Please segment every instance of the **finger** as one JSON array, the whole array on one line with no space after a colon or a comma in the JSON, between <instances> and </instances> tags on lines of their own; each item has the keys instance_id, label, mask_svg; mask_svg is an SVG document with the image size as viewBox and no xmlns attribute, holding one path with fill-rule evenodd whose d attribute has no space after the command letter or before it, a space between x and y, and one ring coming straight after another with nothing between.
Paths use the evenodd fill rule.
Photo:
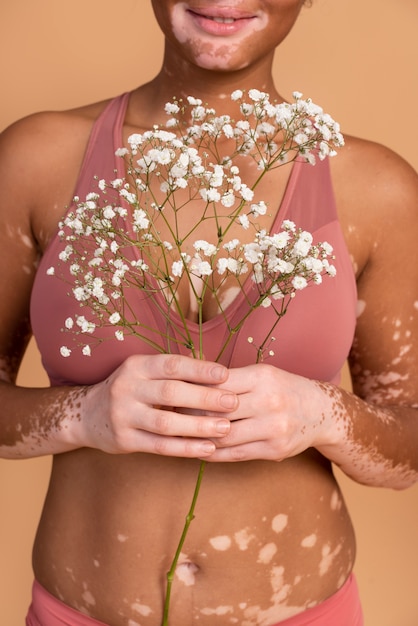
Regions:
<instances>
[{"instance_id":1,"label":"finger","mask_svg":"<svg viewBox=\"0 0 418 626\"><path fill-rule=\"evenodd\" d=\"M180 380L210 385L221 384L227 380L228 376L228 369L220 364L193 358L181 355L148 355L150 356L131 357L140 374L143 373L143 377L149 379L157 379Z\"/></svg>"},{"instance_id":2,"label":"finger","mask_svg":"<svg viewBox=\"0 0 418 626\"><path fill-rule=\"evenodd\" d=\"M223 413L233 411L238 407L239 401L237 395L226 390L222 390L211 386L207 386L188 383L181 380L172 380L155 380L149 381L147 385L142 385L138 397L141 404L160 405L167 407L181 407L187 409L197 409L201 412L208 412Z\"/></svg>"},{"instance_id":3,"label":"finger","mask_svg":"<svg viewBox=\"0 0 418 626\"><path fill-rule=\"evenodd\" d=\"M141 411L140 418L134 421L133 427L139 429L146 429L147 432L160 435L167 437L188 437L208 439L222 437L226 435L230 430L231 425L229 420L224 418L210 417L198 415L180 413L170 410L158 408L150 408L145 412Z\"/></svg>"},{"instance_id":4,"label":"finger","mask_svg":"<svg viewBox=\"0 0 418 626\"><path fill-rule=\"evenodd\" d=\"M257 441L240 445L223 448L216 447L216 449L212 454L204 456L206 461L215 463L226 462L232 463L237 462L242 462L256 460L266 460L277 461L281 460L278 455L277 450L272 448L264 441Z\"/></svg>"},{"instance_id":5,"label":"finger","mask_svg":"<svg viewBox=\"0 0 418 626\"><path fill-rule=\"evenodd\" d=\"M216 449L214 443L208 440L202 440L190 438L161 436L157 434L141 431L132 431L129 443L129 448L131 452L140 451L144 453L154 454L162 456L203 459L212 454Z\"/></svg>"}]
</instances>

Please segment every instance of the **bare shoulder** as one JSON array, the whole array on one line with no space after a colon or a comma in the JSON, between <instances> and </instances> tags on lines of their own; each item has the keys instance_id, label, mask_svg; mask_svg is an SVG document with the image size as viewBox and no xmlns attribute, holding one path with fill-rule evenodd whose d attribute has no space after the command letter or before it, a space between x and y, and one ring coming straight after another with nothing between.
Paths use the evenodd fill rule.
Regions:
<instances>
[{"instance_id":1,"label":"bare shoulder","mask_svg":"<svg viewBox=\"0 0 418 626\"><path fill-rule=\"evenodd\" d=\"M84 149L93 123L105 106L107 101L103 101L80 108L63 111L46 111L32 114L17 121L4 130L0 137L0 149L1 171L7 178L17 175L38 175L53 163L57 165L57 158L65 155L70 158L79 151Z\"/></svg>"},{"instance_id":2,"label":"bare shoulder","mask_svg":"<svg viewBox=\"0 0 418 626\"><path fill-rule=\"evenodd\" d=\"M54 229L64 208L71 200L93 124L106 105L107 100L92 105L65 111L49 111L32 114L14 123L3 131L0 137L0 172L2 191L0 202L0 219L18 228L36 241L43 248Z\"/></svg>"},{"instance_id":3,"label":"bare shoulder","mask_svg":"<svg viewBox=\"0 0 418 626\"><path fill-rule=\"evenodd\" d=\"M386 247L389 251L393 245L411 253L411 247L418 236L418 175L411 166L400 156L390 149L378 143L347 136L345 146L331 162L332 178L340 220L345 234L348 246L353 257L356 271L359 275L378 248Z\"/></svg>"},{"instance_id":4,"label":"bare shoulder","mask_svg":"<svg viewBox=\"0 0 418 626\"><path fill-rule=\"evenodd\" d=\"M351 210L355 211L355 206L362 207L367 206L367 212L372 219L375 212L390 211L396 208L397 213L401 210L417 212L418 176L412 167L399 155L390 149L378 143L348 136L344 147L336 158L332 160L332 167L334 183L336 194L342 206L351 206Z\"/></svg>"}]
</instances>

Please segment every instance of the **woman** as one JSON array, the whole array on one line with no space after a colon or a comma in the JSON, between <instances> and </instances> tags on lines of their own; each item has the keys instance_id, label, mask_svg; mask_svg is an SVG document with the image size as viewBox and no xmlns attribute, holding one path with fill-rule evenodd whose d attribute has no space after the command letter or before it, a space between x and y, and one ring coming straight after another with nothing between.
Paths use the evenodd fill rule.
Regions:
<instances>
[{"instance_id":1,"label":"woman","mask_svg":"<svg viewBox=\"0 0 418 626\"><path fill-rule=\"evenodd\" d=\"M1 454L8 459L55 454L51 482L34 549L34 602L27 624L139 624L160 625L165 581L189 505L200 457L209 462L193 523L176 572L170 609L170 624L338 624L352 626L363 623L352 572L356 546L349 516L331 470L330 461L360 483L398 488L410 486L417 477L416 360L417 268L410 263L418 228L413 207L417 192L416 176L404 162L382 147L349 137L337 158L311 170L280 167L262 186L268 205L299 219L296 198L310 204L319 188L320 203L315 204L320 225L330 229L338 263L338 298L329 296L319 314L313 304L302 312L296 301L283 321L290 332L278 331L281 347L290 335L293 343L279 360L253 365L233 354L228 368L184 357L149 354L142 344L133 356L117 352L103 365L94 353L82 371L69 375L69 360L54 361L62 300L58 287L53 294L44 274L56 241L56 227L75 191L87 191L94 174L112 173L112 143L107 124L121 131L121 139L165 121L164 104L175 96L197 95L221 113L237 113L225 95L237 89L260 89L282 101L270 74L274 51L291 29L303 4L300 0L244 0L240 2L154 1L153 7L166 41L163 68L154 80L122 98L65 113L36 115L15 125L3 135L1 156L4 179L1 212L8 229L0 234L3 259L1 344L3 365ZM29 305L32 289L32 325L54 386L43 390L19 389L12 385L29 333ZM338 373L350 349L350 363L355 395L338 389ZM207 322L217 315L209 301L204 304ZM320 304L325 297L322 287L311 297ZM46 251L34 283L39 257ZM275 215L265 216L270 228ZM357 296L358 320L353 319ZM171 407L185 407L181 414Z\"/></svg>"}]
</instances>

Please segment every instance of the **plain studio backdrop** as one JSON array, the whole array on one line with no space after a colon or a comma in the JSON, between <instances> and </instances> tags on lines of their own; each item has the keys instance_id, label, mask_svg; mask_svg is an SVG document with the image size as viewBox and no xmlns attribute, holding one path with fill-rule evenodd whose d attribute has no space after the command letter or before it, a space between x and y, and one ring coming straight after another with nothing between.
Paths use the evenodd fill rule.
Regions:
<instances>
[{"instance_id":1,"label":"plain studio backdrop","mask_svg":"<svg viewBox=\"0 0 418 626\"><path fill-rule=\"evenodd\" d=\"M303 9L299 22L278 54L276 68L277 83L286 98L296 89L320 104L341 123L343 131L383 143L398 152L418 169L417 78L418 56L418 0L315 0L311 9ZM116 95L150 79L159 69L162 56L162 39L153 19L149 0L73 0L69 3L55 0L3 1L0 11L0 83L2 87L0 121L2 128L24 115L47 109L63 109ZM403 492L376 489L358 485L338 473L357 530L358 554L356 566L367 626L418 626L418 486ZM0 625L23 626L32 584L31 548L48 480L50 458L0 462ZM47 383L36 348L32 342L20 372L19 385L44 387Z\"/></svg>"}]
</instances>

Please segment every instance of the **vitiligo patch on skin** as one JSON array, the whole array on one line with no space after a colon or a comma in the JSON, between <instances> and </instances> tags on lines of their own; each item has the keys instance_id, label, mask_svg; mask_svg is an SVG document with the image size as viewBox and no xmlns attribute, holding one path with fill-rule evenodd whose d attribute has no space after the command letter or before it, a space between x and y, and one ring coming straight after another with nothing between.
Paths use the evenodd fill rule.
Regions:
<instances>
[{"instance_id":1,"label":"vitiligo patch on skin","mask_svg":"<svg viewBox=\"0 0 418 626\"><path fill-rule=\"evenodd\" d=\"M274 532L279 533L283 531L287 525L288 523L288 515L284 514L278 514L273 518L272 523L272 528Z\"/></svg>"},{"instance_id":2,"label":"vitiligo patch on skin","mask_svg":"<svg viewBox=\"0 0 418 626\"><path fill-rule=\"evenodd\" d=\"M235 542L240 550L243 551L247 550L251 541L255 540L255 535L250 533L249 529L245 528L239 531L234 534L234 538Z\"/></svg>"},{"instance_id":3,"label":"vitiligo patch on skin","mask_svg":"<svg viewBox=\"0 0 418 626\"><path fill-rule=\"evenodd\" d=\"M359 300L357 301L356 310L356 317L359 318L364 312L366 308L366 302L363 300Z\"/></svg>"},{"instance_id":4,"label":"vitiligo patch on skin","mask_svg":"<svg viewBox=\"0 0 418 626\"><path fill-rule=\"evenodd\" d=\"M206 607L200 610L200 614L211 616L209 615L220 616L226 615L230 613L233 613L233 607L229 605L222 605L215 608L212 608Z\"/></svg>"},{"instance_id":5,"label":"vitiligo patch on skin","mask_svg":"<svg viewBox=\"0 0 418 626\"><path fill-rule=\"evenodd\" d=\"M92 594L89 590L85 589L85 590L82 594L82 598L83 600L87 605L94 606L96 605L96 602Z\"/></svg>"},{"instance_id":6,"label":"vitiligo patch on skin","mask_svg":"<svg viewBox=\"0 0 418 626\"><path fill-rule=\"evenodd\" d=\"M181 563L177 565L175 572L177 579L181 581L185 586L193 586L196 582L195 578L195 574L199 571L199 567L193 563L190 562L186 563Z\"/></svg>"},{"instance_id":7,"label":"vitiligo patch on skin","mask_svg":"<svg viewBox=\"0 0 418 626\"><path fill-rule=\"evenodd\" d=\"M322 576L326 574L330 569L335 558L338 555L342 548L341 544L337 545L335 549L331 550L330 544L325 544L322 549L322 558L319 565L319 575Z\"/></svg>"},{"instance_id":8,"label":"vitiligo patch on skin","mask_svg":"<svg viewBox=\"0 0 418 626\"><path fill-rule=\"evenodd\" d=\"M225 535L221 535L221 536L214 537L210 539L209 538L209 542L214 549L218 551L224 551L228 550L231 546L232 545L232 541L230 537Z\"/></svg>"},{"instance_id":9,"label":"vitiligo patch on skin","mask_svg":"<svg viewBox=\"0 0 418 626\"><path fill-rule=\"evenodd\" d=\"M259 552L257 561L258 563L267 564L271 562L278 549L276 545L272 542L265 545L261 548Z\"/></svg>"},{"instance_id":10,"label":"vitiligo patch on skin","mask_svg":"<svg viewBox=\"0 0 418 626\"><path fill-rule=\"evenodd\" d=\"M339 494L337 490L334 490L331 497L331 503L330 501L331 510L334 511L340 510L342 505L342 501Z\"/></svg>"},{"instance_id":11,"label":"vitiligo patch on skin","mask_svg":"<svg viewBox=\"0 0 418 626\"><path fill-rule=\"evenodd\" d=\"M152 610L149 606L143 604L138 600L131 605L131 610L145 617L149 616L153 611Z\"/></svg>"},{"instance_id":12,"label":"vitiligo patch on skin","mask_svg":"<svg viewBox=\"0 0 418 626\"><path fill-rule=\"evenodd\" d=\"M301 546L305 548L311 548L315 546L317 542L317 536L316 534L312 534L303 538L301 542Z\"/></svg>"}]
</instances>

